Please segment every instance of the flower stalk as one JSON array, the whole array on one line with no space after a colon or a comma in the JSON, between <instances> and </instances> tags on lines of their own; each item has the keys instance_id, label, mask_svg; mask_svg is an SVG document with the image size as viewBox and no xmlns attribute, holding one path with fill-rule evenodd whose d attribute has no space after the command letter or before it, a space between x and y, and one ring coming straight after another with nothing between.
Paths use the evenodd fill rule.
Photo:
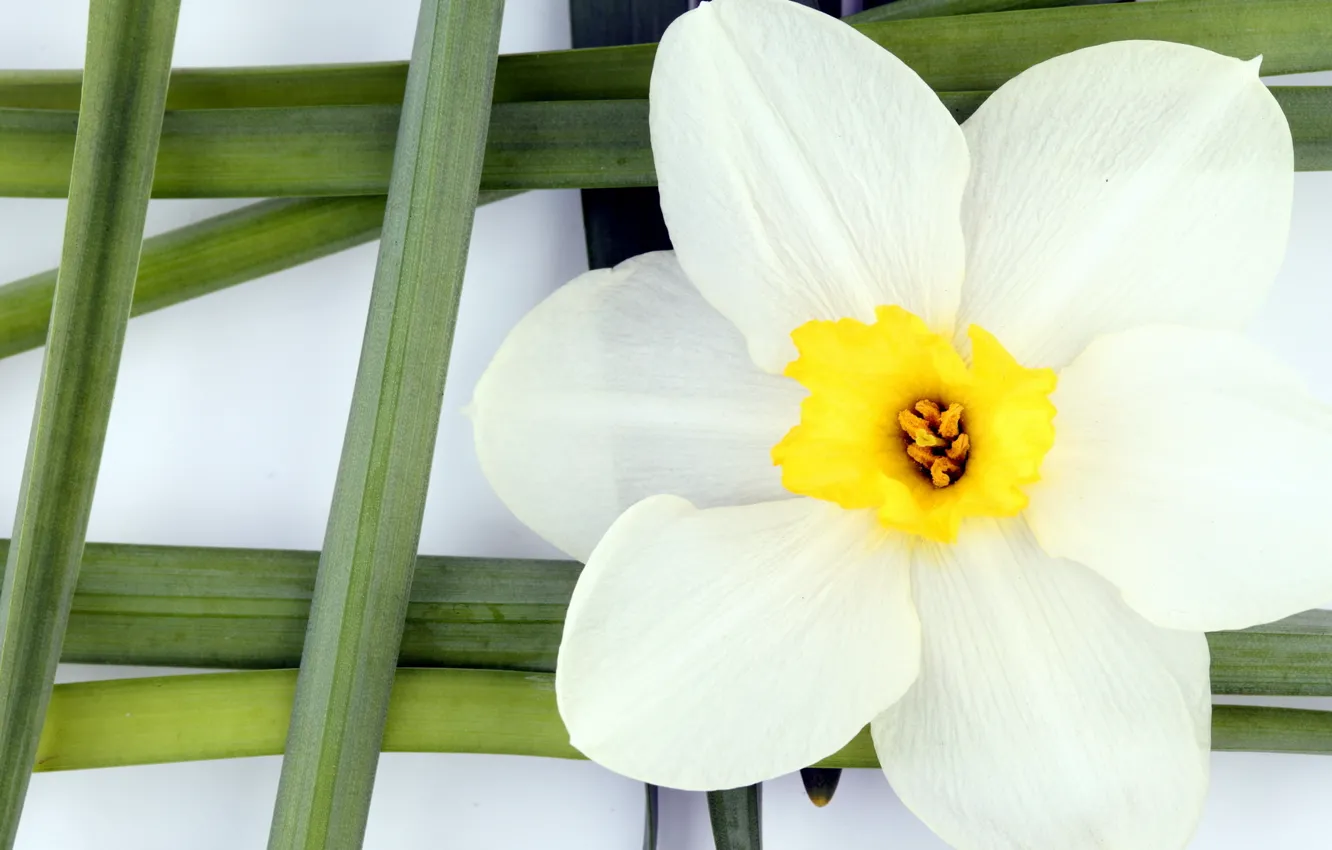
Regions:
<instances>
[{"instance_id":1,"label":"flower stalk","mask_svg":"<svg viewBox=\"0 0 1332 850\"><path fill-rule=\"evenodd\" d=\"M114 680L56 685L35 765L37 772L280 754L284 745L296 679L294 669ZM555 705L553 677L548 674L476 670L403 668L397 672L382 745L385 752L466 752L582 759L571 746ZM1319 754L1332 753L1332 712L1297 709L1220 705L1213 711L1213 750ZM876 768L877 762L867 729L819 767Z\"/></svg>"}]
</instances>

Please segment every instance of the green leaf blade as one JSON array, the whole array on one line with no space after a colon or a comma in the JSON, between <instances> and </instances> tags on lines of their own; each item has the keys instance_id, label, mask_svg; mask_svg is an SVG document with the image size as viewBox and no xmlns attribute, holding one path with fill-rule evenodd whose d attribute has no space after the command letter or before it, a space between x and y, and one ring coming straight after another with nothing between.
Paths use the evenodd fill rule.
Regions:
<instances>
[{"instance_id":1,"label":"green leaf blade","mask_svg":"<svg viewBox=\"0 0 1332 850\"><path fill-rule=\"evenodd\" d=\"M165 125L154 197L264 197L381 195L387 190L392 158L394 108L381 106L334 107L174 113ZM642 100L528 102L497 105L492 113L481 182L482 191L513 192L533 189L650 187L656 183L647 119L648 103ZM0 109L0 196L60 197L65 194L76 116L70 113ZM1277 86L1270 89L1285 111L1294 137L1297 170L1332 170L1332 86ZM958 121L966 120L989 94L983 91L941 92L940 97Z\"/></svg>"},{"instance_id":2,"label":"green leaf blade","mask_svg":"<svg viewBox=\"0 0 1332 850\"><path fill-rule=\"evenodd\" d=\"M1285 74L1332 68L1332 3L1315 0L1176 0L1166 3L1131 3L991 13L983 15L876 23L862 26L862 32L896 54L937 90L991 90L1035 64L1071 51L1112 41L1147 39L1187 43L1246 60L1262 54L1264 74Z\"/></svg>"},{"instance_id":3,"label":"green leaf blade","mask_svg":"<svg viewBox=\"0 0 1332 850\"><path fill-rule=\"evenodd\" d=\"M154 187L154 197L279 197L381 195L387 192L400 111L397 107L375 105L268 109L200 110L167 113ZM654 185L645 100L502 104L494 108L481 186L484 190ZM22 197L64 197L78 116L70 112L0 109L0 195Z\"/></svg>"},{"instance_id":4,"label":"green leaf blade","mask_svg":"<svg viewBox=\"0 0 1332 850\"><path fill-rule=\"evenodd\" d=\"M145 240L136 278L131 316L142 315L378 238L384 207L383 196L357 198L285 199L261 202ZM0 287L0 358L44 345L58 271L54 269Z\"/></svg>"},{"instance_id":5,"label":"green leaf blade","mask_svg":"<svg viewBox=\"0 0 1332 850\"><path fill-rule=\"evenodd\" d=\"M298 663L320 554L312 552L89 543L85 550L62 660L87 663L238 668L291 667ZM401 649L403 666L468 667L553 672L565 612L581 568L576 562L424 556L417 558ZM1210 633L1213 691L1218 694L1332 696L1332 611L1315 610L1247 630ZM0 562L9 550L9 541L0 540Z\"/></svg>"},{"instance_id":6,"label":"green leaf blade","mask_svg":"<svg viewBox=\"0 0 1332 850\"><path fill-rule=\"evenodd\" d=\"M20 494L14 541L9 548L0 605L0 846L12 847L76 585L136 273L163 112L178 10L178 0L94 0L90 7L85 84L69 183L72 188L67 214L60 275L55 287L48 346Z\"/></svg>"},{"instance_id":7,"label":"green leaf blade","mask_svg":"<svg viewBox=\"0 0 1332 850\"><path fill-rule=\"evenodd\" d=\"M1297 171L1321 171L1332 170L1332 100L1326 87L1300 86L1275 86L1270 89L1286 115L1291 130L1295 153L1295 166Z\"/></svg>"},{"instance_id":8,"label":"green leaf blade","mask_svg":"<svg viewBox=\"0 0 1332 850\"><path fill-rule=\"evenodd\" d=\"M901 58L938 91L992 90L1032 65L1079 48L1125 39L1154 39L1191 44L1245 59L1264 54L1264 74L1284 74L1332 68L1332 0L1174 0L1164 3L1114 3L1094 6L1038 9L860 24L857 29ZM505 56L496 90L496 99L516 101L646 97L655 45Z\"/></svg>"},{"instance_id":9,"label":"green leaf blade","mask_svg":"<svg viewBox=\"0 0 1332 850\"><path fill-rule=\"evenodd\" d=\"M482 169L503 0L423 0L397 137L383 231L366 332L315 591L269 843L270 850L358 848L363 838L412 580L447 366Z\"/></svg>"},{"instance_id":10,"label":"green leaf blade","mask_svg":"<svg viewBox=\"0 0 1332 850\"><path fill-rule=\"evenodd\" d=\"M391 62L295 66L176 69L171 74L166 106L167 110L289 107L364 104L402 104L407 75L407 62ZM77 110L82 74L77 70L0 70L0 107L52 110Z\"/></svg>"},{"instance_id":11,"label":"green leaf blade","mask_svg":"<svg viewBox=\"0 0 1332 850\"><path fill-rule=\"evenodd\" d=\"M1313 710L1258 706L1220 705L1213 708L1212 747L1213 751L1255 751L1297 754L1332 754L1332 712Z\"/></svg>"},{"instance_id":12,"label":"green leaf blade","mask_svg":"<svg viewBox=\"0 0 1332 850\"><path fill-rule=\"evenodd\" d=\"M1173 0L1167 3L1108 3L1099 5L992 12L986 14L863 23L858 28L912 65L937 91L993 89L1029 66L1072 49L1128 38L1156 39L1193 44L1245 59L1264 54L1264 73L1277 74L1332 69L1332 0ZM406 75L405 63L257 68L186 69L173 73L169 109L261 108L400 103ZM494 94L496 102L523 101L646 98L655 44L507 55L499 58ZM0 71L0 107L39 109L73 109L77 103L78 71ZM870 11L882 17L905 3L893 3Z\"/></svg>"},{"instance_id":13,"label":"green leaf blade","mask_svg":"<svg viewBox=\"0 0 1332 850\"><path fill-rule=\"evenodd\" d=\"M297 198L264 201L145 239L135 286L131 316L143 315L369 242L380 237L385 203L384 196ZM58 270L52 269L0 287L0 359L44 345ZM506 192L485 192L478 200L479 206L514 194Z\"/></svg>"},{"instance_id":14,"label":"green leaf blade","mask_svg":"<svg viewBox=\"0 0 1332 850\"><path fill-rule=\"evenodd\" d=\"M1332 612L1316 610L1301 613L1274 623L1243 630L1208 633L1212 661L1211 680L1214 694L1314 696L1332 696Z\"/></svg>"}]
</instances>

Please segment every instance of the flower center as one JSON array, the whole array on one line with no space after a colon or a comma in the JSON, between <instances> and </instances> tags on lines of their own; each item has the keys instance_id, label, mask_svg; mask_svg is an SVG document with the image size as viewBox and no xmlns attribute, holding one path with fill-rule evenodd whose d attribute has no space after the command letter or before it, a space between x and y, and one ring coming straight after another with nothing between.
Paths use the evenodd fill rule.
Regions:
<instances>
[{"instance_id":1,"label":"flower center","mask_svg":"<svg viewBox=\"0 0 1332 850\"><path fill-rule=\"evenodd\" d=\"M955 540L960 522L968 516L1014 516L1027 506L1024 486L1038 480L1040 464L1054 441L1054 407L1048 398L1056 383L1052 370L1026 368L1016 362L992 335L975 326L969 329L971 356L968 364L946 338L929 330L921 319L898 307L879 307L871 325L852 319L807 322L791 334L800 355L784 371L811 391L801 406L801 421L771 450L774 463L782 467L782 484L793 493L834 502L848 509L874 509L881 525L935 541Z\"/></svg>"},{"instance_id":2,"label":"flower center","mask_svg":"<svg viewBox=\"0 0 1332 850\"><path fill-rule=\"evenodd\" d=\"M958 480L965 471L966 462L970 449L970 437L964 432L962 423L963 405L954 403L944 408L939 402L923 398L911 408L900 411L896 419L905 437L905 453L917 463L936 488L946 487Z\"/></svg>"}]
</instances>

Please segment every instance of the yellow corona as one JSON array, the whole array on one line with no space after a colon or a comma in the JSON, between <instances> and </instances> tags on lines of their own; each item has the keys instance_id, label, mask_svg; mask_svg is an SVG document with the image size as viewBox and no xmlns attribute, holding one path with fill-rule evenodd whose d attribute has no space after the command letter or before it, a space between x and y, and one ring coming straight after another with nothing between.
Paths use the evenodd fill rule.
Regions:
<instances>
[{"instance_id":1,"label":"yellow corona","mask_svg":"<svg viewBox=\"0 0 1332 850\"><path fill-rule=\"evenodd\" d=\"M810 390L801 407L801 420L772 450L773 463L781 466L783 486L794 493L833 502L849 509L875 509L882 525L942 543L955 539L960 522L968 516L1013 516L1028 504L1022 487L1038 480L1041 462L1053 444L1055 409L1049 398L1057 380L1052 370L1026 368L1017 363L991 334L976 326L970 327L971 361L969 365L946 338L930 330L920 318L898 307L879 307L872 325L852 319L808 322L791 333L799 354L784 372Z\"/></svg>"}]
</instances>

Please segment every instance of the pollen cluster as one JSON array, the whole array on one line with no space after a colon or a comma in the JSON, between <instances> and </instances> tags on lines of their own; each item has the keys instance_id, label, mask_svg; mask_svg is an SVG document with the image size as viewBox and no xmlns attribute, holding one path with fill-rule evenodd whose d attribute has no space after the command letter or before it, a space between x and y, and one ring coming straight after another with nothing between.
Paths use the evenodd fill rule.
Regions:
<instances>
[{"instance_id":1,"label":"pollen cluster","mask_svg":"<svg viewBox=\"0 0 1332 850\"><path fill-rule=\"evenodd\" d=\"M937 401L922 399L911 408L898 413L898 423L905 437L907 455L920 466L936 488L947 487L963 475L970 448L970 438L963 430L962 423L963 405L955 403L943 408Z\"/></svg>"}]
</instances>

